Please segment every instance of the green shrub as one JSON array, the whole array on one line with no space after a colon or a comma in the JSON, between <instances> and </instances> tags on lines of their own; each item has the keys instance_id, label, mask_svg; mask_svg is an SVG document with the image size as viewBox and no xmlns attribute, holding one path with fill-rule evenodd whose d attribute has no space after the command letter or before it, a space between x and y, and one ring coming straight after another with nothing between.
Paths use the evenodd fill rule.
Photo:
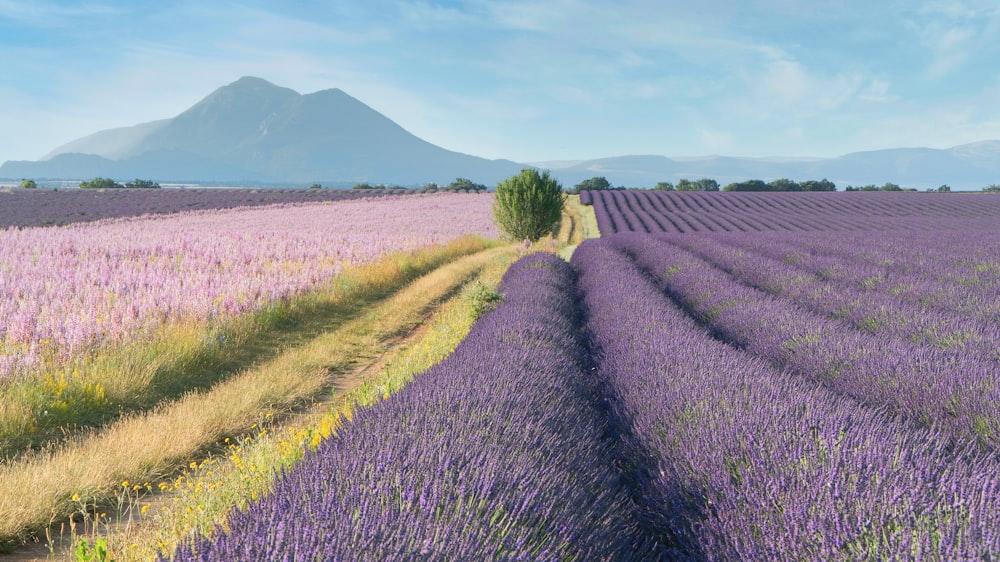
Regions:
<instances>
[{"instance_id":1,"label":"green shrub","mask_svg":"<svg viewBox=\"0 0 1000 562\"><path fill-rule=\"evenodd\" d=\"M98 177L91 180L82 182L79 184L79 188L84 189L104 189L123 188L124 186L110 178Z\"/></svg>"},{"instance_id":2,"label":"green shrub","mask_svg":"<svg viewBox=\"0 0 1000 562\"><path fill-rule=\"evenodd\" d=\"M494 217L500 229L510 237L517 240L527 239L533 242L554 232L558 226L561 216L565 199L561 186L547 171L540 173L536 169L528 168L498 184L493 207Z\"/></svg>"},{"instance_id":3,"label":"green shrub","mask_svg":"<svg viewBox=\"0 0 1000 562\"><path fill-rule=\"evenodd\" d=\"M467 287L464 292L464 296L469 304L469 310L473 321L484 315L494 309L503 299L503 295L497 291L495 287L490 286L480 281L476 281Z\"/></svg>"}]
</instances>

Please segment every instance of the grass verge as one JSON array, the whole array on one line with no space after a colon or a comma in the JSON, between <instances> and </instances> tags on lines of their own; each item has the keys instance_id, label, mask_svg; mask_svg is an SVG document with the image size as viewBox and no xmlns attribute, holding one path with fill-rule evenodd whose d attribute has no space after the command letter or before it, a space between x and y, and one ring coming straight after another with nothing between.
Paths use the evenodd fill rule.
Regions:
<instances>
[{"instance_id":1,"label":"grass verge","mask_svg":"<svg viewBox=\"0 0 1000 562\"><path fill-rule=\"evenodd\" d=\"M593 207L580 204L579 195L569 195L566 200L559 228L554 238L557 243L564 245L558 252L561 257L568 261L576 247L585 239L596 238L600 236Z\"/></svg>"},{"instance_id":2,"label":"grass verge","mask_svg":"<svg viewBox=\"0 0 1000 562\"><path fill-rule=\"evenodd\" d=\"M211 456L192 466L163 486L169 493L161 498L151 494L134 502L132 513L145 513L131 524L118 526L116 531L106 537L107 545L120 561L153 559L159 552L172 552L180 542L195 532L208 533L218 524L224 524L224 518L230 510L243 507L267 493L278 473L289 468L349 419L354 409L388 397L418 374L447 357L467 334L477 316L483 313L495 299L495 289L503 273L515 257L515 252L495 254L490 264L477 275L466 282L462 291L447 300L420 331L372 368L363 370L356 386L347 392L333 393L320 407L291 419L279 428L265 428L253 435L229 442L222 454Z\"/></svg>"},{"instance_id":3,"label":"grass verge","mask_svg":"<svg viewBox=\"0 0 1000 562\"><path fill-rule=\"evenodd\" d=\"M216 444L251 431L275 414L283 415L327 390L352 369L378 356L389 343L420 324L427 312L498 256L515 251L509 248L497 248L462 257L429 273L392 296L370 307L357 317L294 347L285 347L272 359L250 367L204 391L190 392L153 410L128 416L90 435L77 437L52 450L25 456L0 467L0 541L12 545L76 514L85 522L91 517L96 525L101 513L121 503L123 490L137 492L154 487L149 483L169 481L178 468ZM385 278L373 273L373 284L385 284ZM397 263L390 271L404 270Z\"/></svg>"},{"instance_id":4,"label":"grass verge","mask_svg":"<svg viewBox=\"0 0 1000 562\"><path fill-rule=\"evenodd\" d=\"M175 399L187 392L209 388L289 346L297 345L354 317L366 308L419 276L461 256L496 245L493 241L468 236L446 245L392 255L374 264L348 268L325 286L287 301L274 303L257 312L235 317L179 322L166 326L148 338L115 347L99 347L67 364L53 364L20 380L0 385L0 459L12 460L30 451L57 444L86 429L100 427L123 416L148 410L162 402Z\"/></svg>"}]
</instances>

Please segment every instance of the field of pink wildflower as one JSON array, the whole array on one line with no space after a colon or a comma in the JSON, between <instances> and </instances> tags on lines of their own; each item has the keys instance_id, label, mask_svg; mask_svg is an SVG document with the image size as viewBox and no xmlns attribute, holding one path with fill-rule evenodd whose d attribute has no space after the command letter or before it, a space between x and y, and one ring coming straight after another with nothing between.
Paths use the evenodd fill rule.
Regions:
<instances>
[{"instance_id":1,"label":"field of pink wildflower","mask_svg":"<svg viewBox=\"0 0 1000 562\"><path fill-rule=\"evenodd\" d=\"M491 194L436 194L394 198L192 212L165 216L113 220L51 228L10 228L0 232L0 379L36 364L45 353L64 359L98 342L123 342L174 320L243 313L311 289L335 276L344 266L367 263L394 252L440 243L465 235L498 236L491 218Z\"/></svg>"}]
</instances>

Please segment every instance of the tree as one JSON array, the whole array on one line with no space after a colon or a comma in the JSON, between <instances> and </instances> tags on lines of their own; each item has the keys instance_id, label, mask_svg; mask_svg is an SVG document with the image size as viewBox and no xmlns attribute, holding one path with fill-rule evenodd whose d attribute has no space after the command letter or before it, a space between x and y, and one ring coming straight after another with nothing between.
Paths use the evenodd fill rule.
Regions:
<instances>
[{"instance_id":1,"label":"tree","mask_svg":"<svg viewBox=\"0 0 1000 562\"><path fill-rule=\"evenodd\" d=\"M604 177L598 176L600 177L593 177L583 181L575 186L574 186L577 191L588 190L607 190L612 188L610 182Z\"/></svg>"},{"instance_id":2,"label":"tree","mask_svg":"<svg viewBox=\"0 0 1000 562\"><path fill-rule=\"evenodd\" d=\"M695 181L691 181L685 178L681 178L676 185L676 191L719 191L719 185L716 180L708 178L704 178Z\"/></svg>"},{"instance_id":3,"label":"tree","mask_svg":"<svg viewBox=\"0 0 1000 562\"><path fill-rule=\"evenodd\" d=\"M992 184L988 186L987 186L982 189L983 192L992 193L1000 193L1000 185L996 184Z\"/></svg>"},{"instance_id":4,"label":"tree","mask_svg":"<svg viewBox=\"0 0 1000 562\"><path fill-rule=\"evenodd\" d=\"M819 181L811 180L804 181L800 184L802 191L836 191L836 185L825 178Z\"/></svg>"},{"instance_id":5,"label":"tree","mask_svg":"<svg viewBox=\"0 0 1000 562\"><path fill-rule=\"evenodd\" d=\"M312 183L314 184L310 185L309 189L322 189L322 185L318 183Z\"/></svg>"},{"instance_id":6,"label":"tree","mask_svg":"<svg viewBox=\"0 0 1000 562\"><path fill-rule=\"evenodd\" d=\"M782 178L771 181L768 185L770 189L768 191L781 191L785 192L800 191L802 190L801 184L786 178Z\"/></svg>"},{"instance_id":7,"label":"tree","mask_svg":"<svg viewBox=\"0 0 1000 562\"><path fill-rule=\"evenodd\" d=\"M536 168L526 168L519 173L498 183L493 206L494 217L500 229L513 239L535 241L554 232L560 221L565 199L561 185L546 171L540 173Z\"/></svg>"},{"instance_id":8,"label":"tree","mask_svg":"<svg viewBox=\"0 0 1000 562\"><path fill-rule=\"evenodd\" d=\"M355 184L351 189L374 189L373 187L366 182L362 182L362 183Z\"/></svg>"},{"instance_id":9,"label":"tree","mask_svg":"<svg viewBox=\"0 0 1000 562\"><path fill-rule=\"evenodd\" d=\"M35 181L31 179L22 179L20 185L21 188L26 189L34 189L38 187Z\"/></svg>"},{"instance_id":10,"label":"tree","mask_svg":"<svg viewBox=\"0 0 1000 562\"><path fill-rule=\"evenodd\" d=\"M471 180L464 178L457 178L443 189L449 190L483 191L487 189L485 185L472 182Z\"/></svg>"},{"instance_id":11,"label":"tree","mask_svg":"<svg viewBox=\"0 0 1000 562\"><path fill-rule=\"evenodd\" d=\"M79 184L79 188L84 189L108 189L123 188L124 186L110 178L98 177L88 181L84 181Z\"/></svg>"},{"instance_id":12,"label":"tree","mask_svg":"<svg viewBox=\"0 0 1000 562\"><path fill-rule=\"evenodd\" d=\"M719 191L719 185L717 181L713 179L707 178L703 178L694 183L698 186L697 190L702 191Z\"/></svg>"},{"instance_id":13,"label":"tree","mask_svg":"<svg viewBox=\"0 0 1000 562\"><path fill-rule=\"evenodd\" d=\"M128 182L125 185L126 188L155 188L157 189L161 187L158 183L148 180L135 179L134 181Z\"/></svg>"},{"instance_id":14,"label":"tree","mask_svg":"<svg viewBox=\"0 0 1000 562\"><path fill-rule=\"evenodd\" d=\"M729 184L723 188L723 191L732 192L755 191L753 192L764 191L770 191L771 189L768 184L764 183L762 180L755 179L742 182L736 182Z\"/></svg>"},{"instance_id":15,"label":"tree","mask_svg":"<svg viewBox=\"0 0 1000 562\"><path fill-rule=\"evenodd\" d=\"M654 186L653 190L664 191L675 191L675 186L670 182L664 182L660 181Z\"/></svg>"},{"instance_id":16,"label":"tree","mask_svg":"<svg viewBox=\"0 0 1000 562\"><path fill-rule=\"evenodd\" d=\"M951 189L949 185L945 184L943 184L936 189L937 192L951 192Z\"/></svg>"}]
</instances>

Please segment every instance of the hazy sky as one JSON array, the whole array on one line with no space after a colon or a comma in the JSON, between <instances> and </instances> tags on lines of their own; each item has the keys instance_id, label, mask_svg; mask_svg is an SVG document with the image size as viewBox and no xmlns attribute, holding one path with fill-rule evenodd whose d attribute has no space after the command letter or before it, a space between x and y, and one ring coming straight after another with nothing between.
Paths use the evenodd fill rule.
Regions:
<instances>
[{"instance_id":1,"label":"hazy sky","mask_svg":"<svg viewBox=\"0 0 1000 562\"><path fill-rule=\"evenodd\" d=\"M221 86L248 74L306 93L337 86L424 139L447 148L487 157L529 161L588 158L628 154L769 156L833 156L857 150L903 146L942 147L1000 137L1000 8L995 0L918 1L872 0L608 0L518 0L451 2L343 1L264 2L156 2L0 0L0 159L37 159L56 146L98 130L172 117Z\"/></svg>"}]
</instances>

